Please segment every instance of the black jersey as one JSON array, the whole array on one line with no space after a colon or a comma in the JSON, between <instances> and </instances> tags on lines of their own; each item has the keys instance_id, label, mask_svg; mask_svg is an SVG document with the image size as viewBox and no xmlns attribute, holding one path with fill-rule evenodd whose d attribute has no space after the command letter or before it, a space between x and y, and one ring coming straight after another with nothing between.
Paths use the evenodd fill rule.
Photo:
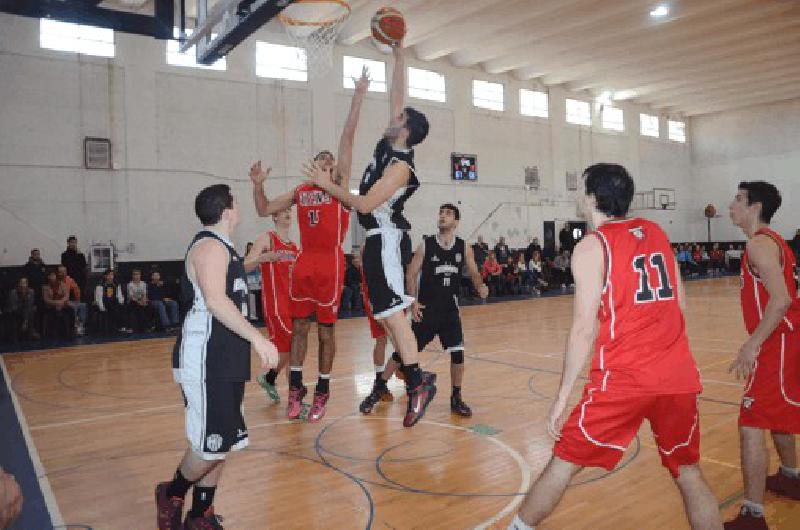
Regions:
<instances>
[{"instance_id":1,"label":"black jersey","mask_svg":"<svg viewBox=\"0 0 800 530\"><path fill-rule=\"evenodd\" d=\"M458 297L465 258L465 241L457 236L450 248L443 248L436 235L424 236L424 256L420 274L418 298L420 303L425 306L424 314L440 312L458 311Z\"/></svg>"},{"instance_id":2,"label":"black jersey","mask_svg":"<svg viewBox=\"0 0 800 530\"><path fill-rule=\"evenodd\" d=\"M385 228L394 228L402 230L408 230L412 227L403 214L404 204L420 185L415 172L413 148L406 151L393 150L387 138L382 138L375 147L373 159L365 171L360 184L359 193L362 196L366 195L375 183L382 178L384 172L388 166L399 161L407 163L410 168L410 176L407 184L399 189L385 202L367 214L358 214L359 223L366 229Z\"/></svg>"},{"instance_id":3,"label":"black jersey","mask_svg":"<svg viewBox=\"0 0 800 530\"><path fill-rule=\"evenodd\" d=\"M180 334L173 350L173 371L177 382L202 381L210 379L217 379L233 381L245 381L250 379L250 343L232 331L212 316L207 307L201 291L185 271L182 281L182 289L185 299L191 300L191 306L187 314ZM221 242L229 252L230 258L226 276L226 294L241 311L244 316L248 317L248 292L243 260L236 252L229 240L211 231L203 230L195 236L187 251L187 257L190 250L202 239L211 238Z\"/></svg>"}]
</instances>

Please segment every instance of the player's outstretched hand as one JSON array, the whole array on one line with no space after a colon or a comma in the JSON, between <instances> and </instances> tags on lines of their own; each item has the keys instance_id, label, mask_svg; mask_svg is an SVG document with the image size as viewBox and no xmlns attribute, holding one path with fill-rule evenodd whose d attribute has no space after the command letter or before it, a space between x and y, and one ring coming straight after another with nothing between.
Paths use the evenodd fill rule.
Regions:
<instances>
[{"instance_id":1,"label":"player's outstretched hand","mask_svg":"<svg viewBox=\"0 0 800 530\"><path fill-rule=\"evenodd\" d=\"M485 300L488 298L489 292L489 288L485 284L481 284L478 289L478 294L481 299Z\"/></svg>"},{"instance_id":2,"label":"player's outstretched hand","mask_svg":"<svg viewBox=\"0 0 800 530\"><path fill-rule=\"evenodd\" d=\"M295 261L295 256L291 254L284 252L265 251L258 255L256 259L257 263L269 263L289 261Z\"/></svg>"},{"instance_id":3,"label":"player's outstretched hand","mask_svg":"<svg viewBox=\"0 0 800 530\"><path fill-rule=\"evenodd\" d=\"M561 432L564 422L563 414L566 408L566 401L557 398L553 403L547 417L547 424L546 426L549 437L550 436L555 440L559 440L561 436Z\"/></svg>"},{"instance_id":4,"label":"player's outstretched hand","mask_svg":"<svg viewBox=\"0 0 800 530\"><path fill-rule=\"evenodd\" d=\"M422 318L422 312L425 308L425 306L416 301L412 303L411 308L412 319L417 322L420 322Z\"/></svg>"},{"instance_id":5,"label":"player's outstretched hand","mask_svg":"<svg viewBox=\"0 0 800 530\"><path fill-rule=\"evenodd\" d=\"M738 380L747 380L754 370L757 357L760 349L747 341L740 349L736 358L729 367L728 372L733 372Z\"/></svg>"},{"instance_id":6,"label":"player's outstretched hand","mask_svg":"<svg viewBox=\"0 0 800 530\"><path fill-rule=\"evenodd\" d=\"M361 77L357 79L353 78L354 86L357 93L361 94L365 94L367 91L370 83L369 70L367 66L363 66L362 70Z\"/></svg>"},{"instance_id":7,"label":"player's outstretched hand","mask_svg":"<svg viewBox=\"0 0 800 530\"><path fill-rule=\"evenodd\" d=\"M257 185L261 185L267 178L271 171L271 167L267 167L266 169L262 169L262 164L260 160L253 164L250 169L249 176L252 182Z\"/></svg>"},{"instance_id":8,"label":"player's outstretched hand","mask_svg":"<svg viewBox=\"0 0 800 530\"><path fill-rule=\"evenodd\" d=\"M0 528L8 528L18 516L21 510L23 502L23 497L19 486L13 476L7 473L0 468Z\"/></svg>"},{"instance_id":9,"label":"player's outstretched hand","mask_svg":"<svg viewBox=\"0 0 800 530\"><path fill-rule=\"evenodd\" d=\"M326 191L328 186L331 184L331 172L324 169L315 161L312 161L303 165L302 170L304 176L307 182L316 186Z\"/></svg>"},{"instance_id":10,"label":"player's outstretched hand","mask_svg":"<svg viewBox=\"0 0 800 530\"><path fill-rule=\"evenodd\" d=\"M261 360L262 368L266 371L277 367L279 361L279 357L277 349L273 343L259 333L258 336L252 345Z\"/></svg>"}]
</instances>

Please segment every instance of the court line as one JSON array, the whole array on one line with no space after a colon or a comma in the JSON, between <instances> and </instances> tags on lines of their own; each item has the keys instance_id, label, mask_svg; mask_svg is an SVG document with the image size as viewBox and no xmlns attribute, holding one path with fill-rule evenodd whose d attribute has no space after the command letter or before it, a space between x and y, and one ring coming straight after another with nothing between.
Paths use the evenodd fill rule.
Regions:
<instances>
[{"instance_id":1,"label":"court line","mask_svg":"<svg viewBox=\"0 0 800 530\"><path fill-rule=\"evenodd\" d=\"M21 408L15 391L11 385L7 384L9 394L11 398L15 411L41 491L51 519L52 524L57 527L65 524L61 513L58 504L36 447L33 441L27 421ZM0 355L0 367L6 382L10 382L9 376L4 359Z\"/></svg>"}]
</instances>

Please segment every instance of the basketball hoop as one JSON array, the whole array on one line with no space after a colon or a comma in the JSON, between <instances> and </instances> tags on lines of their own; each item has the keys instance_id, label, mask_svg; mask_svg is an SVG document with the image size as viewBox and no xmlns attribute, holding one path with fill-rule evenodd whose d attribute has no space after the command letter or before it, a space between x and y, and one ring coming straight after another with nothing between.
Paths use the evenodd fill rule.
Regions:
<instances>
[{"instance_id":1,"label":"basketball hoop","mask_svg":"<svg viewBox=\"0 0 800 530\"><path fill-rule=\"evenodd\" d=\"M277 17L284 25L287 35L293 44L306 50L308 64L324 67L332 66L334 45L343 23L351 13L351 6L345 0L297 0L285 8Z\"/></svg>"}]
</instances>

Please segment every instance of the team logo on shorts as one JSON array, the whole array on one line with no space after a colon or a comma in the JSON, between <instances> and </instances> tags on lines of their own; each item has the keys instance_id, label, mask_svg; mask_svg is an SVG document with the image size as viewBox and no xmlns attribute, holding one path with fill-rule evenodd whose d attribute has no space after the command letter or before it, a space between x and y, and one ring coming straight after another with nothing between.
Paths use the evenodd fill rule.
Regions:
<instances>
[{"instance_id":1,"label":"team logo on shorts","mask_svg":"<svg viewBox=\"0 0 800 530\"><path fill-rule=\"evenodd\" d=\"M748 396L744 396L742 399L742 404L743 408L747 409L751 409L753 404L755 400L755 398Z\"/></svg>"},{"instance_id":2,"label":"team logo on shorts","mask_svg":"<svg viewBox=\"0 0 800 530\"><path fill-rule=\"evenodd\" d=\"M207 447L210 451L215 452L219 450L222 446L223 440L222 436L218 434L210 434L207 438L206 443Z\"/></svg>"}]
</instances>

